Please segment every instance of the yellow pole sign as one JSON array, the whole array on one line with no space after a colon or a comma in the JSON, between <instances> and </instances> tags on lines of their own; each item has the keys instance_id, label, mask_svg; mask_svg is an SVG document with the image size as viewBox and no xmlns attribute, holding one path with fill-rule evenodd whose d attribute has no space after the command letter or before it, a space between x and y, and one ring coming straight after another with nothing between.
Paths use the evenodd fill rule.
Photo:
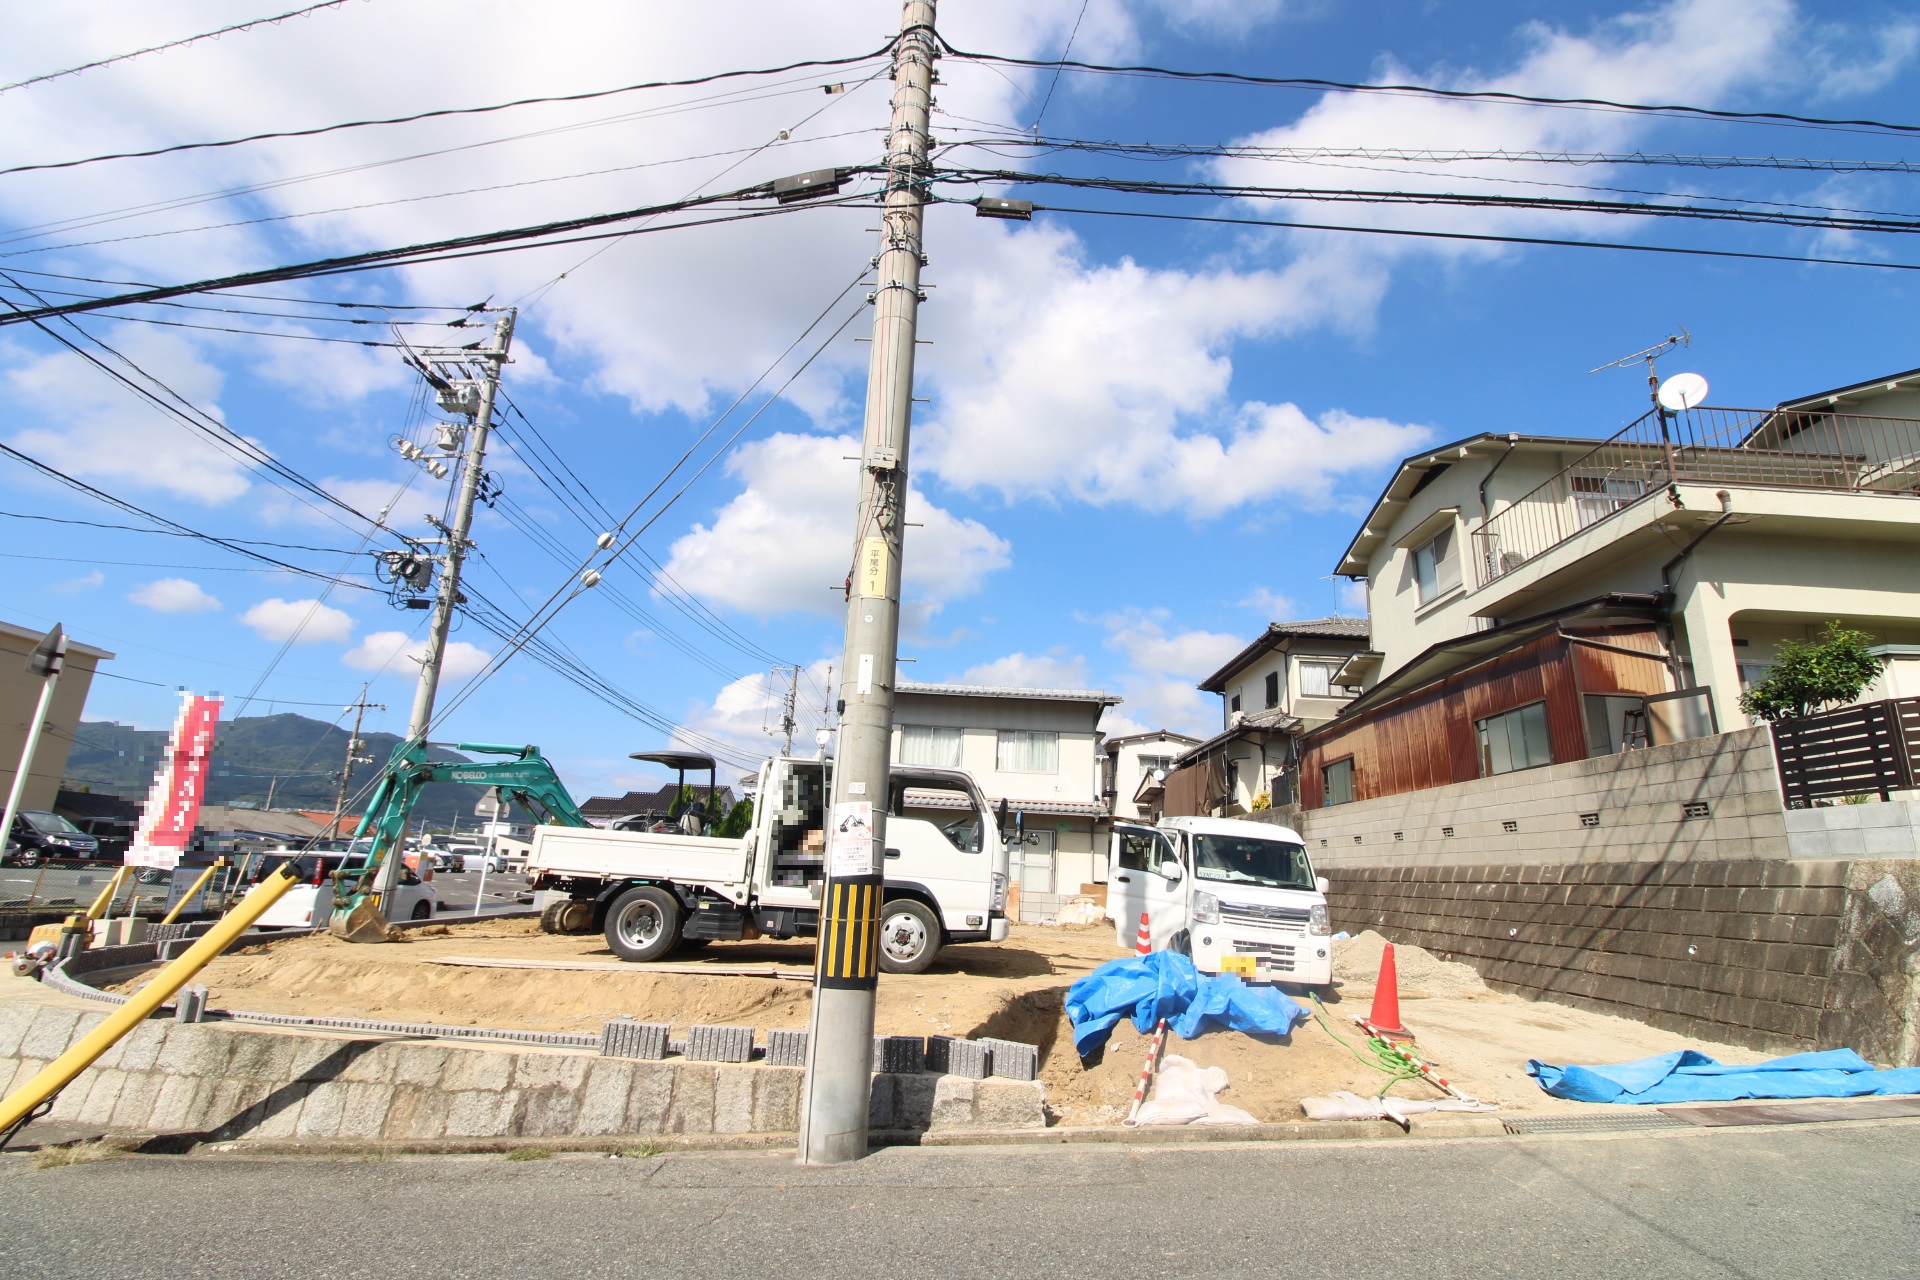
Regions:
<instances>
[{"instance_id":1,"label":"yellow pole sign","mask_svg":"<svg viewBox=\"0 0 1920 1280\"><path fill-rule=\"evenodd\" d=\"M888 597L890 550L886 539L881 537L868 537L863 540L859 561L859 596L884 599Z\"/></svg>"}]
</instances>

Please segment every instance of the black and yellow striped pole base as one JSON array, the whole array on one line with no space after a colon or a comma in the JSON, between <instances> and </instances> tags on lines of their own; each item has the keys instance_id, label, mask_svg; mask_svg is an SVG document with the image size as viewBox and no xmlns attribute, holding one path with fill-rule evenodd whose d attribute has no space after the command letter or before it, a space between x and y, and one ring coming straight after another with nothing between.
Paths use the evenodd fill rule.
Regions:
<instances>
[{"instance_id":1,"label":"black and yellow striped pole base","mask_svg":"<svg viewBox=\"0 0 1920 1280\"><path fill-rule=\"evenodd\" d=\"M875 875L836 877L827 883L821 914L816 959L817 985L824 988L854 990L876 990L877 984L882 877Z\"/></svg>"}]
</instances>

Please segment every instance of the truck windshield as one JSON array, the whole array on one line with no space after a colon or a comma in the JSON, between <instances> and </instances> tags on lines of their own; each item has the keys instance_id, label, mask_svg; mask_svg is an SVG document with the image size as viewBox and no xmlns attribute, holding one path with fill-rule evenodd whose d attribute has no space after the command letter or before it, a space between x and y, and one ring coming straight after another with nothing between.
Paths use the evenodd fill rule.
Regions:
<instances>
[{"instance_id":1,"label":"truck windshield","mask_svg":"<svg viewBox=\"0 0 1920 1280\"><path fill-rule=\"evenodd\" d=\"M1305 850L1300 844L1274 840L1197 833L1194 837L1194 866L1197 879L1252 884L1266 887L1311 889L1315 887Z\"/></svg>"}]
</instances>

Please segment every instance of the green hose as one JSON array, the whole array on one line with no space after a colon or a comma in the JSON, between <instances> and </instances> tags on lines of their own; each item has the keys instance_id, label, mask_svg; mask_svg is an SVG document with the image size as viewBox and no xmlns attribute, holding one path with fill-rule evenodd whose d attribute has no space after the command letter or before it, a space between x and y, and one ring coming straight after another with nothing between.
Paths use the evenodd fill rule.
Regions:
<instances>
[{"instance_id":1,"label":"green hose","mask_svg":"<svg viewBox=\"0 0 1920 1280\"><path fill-rule=\"evenodd\" d=\"M1414 1066L1390 1043L1378 1037L1369 1036L1365 1052L1348 1041L1334 1029L1317 994L1309 993L1314 1003L1316 1019L1332 1038L1345 1047L1363 1064L1388 1074L1390 1078L1374 1097L1383 1097L1401 1080L1424 1079L1424 1073Z\"/></svg>"}]
</instances>

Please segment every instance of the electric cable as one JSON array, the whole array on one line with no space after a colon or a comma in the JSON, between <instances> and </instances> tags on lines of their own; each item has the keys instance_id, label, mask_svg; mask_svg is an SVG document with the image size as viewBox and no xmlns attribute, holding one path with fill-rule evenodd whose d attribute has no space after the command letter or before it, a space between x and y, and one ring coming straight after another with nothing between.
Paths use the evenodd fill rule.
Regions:
<instances>
[{"instance_id":1,"label":"electric cable","mask_svg":"<svg viewBox=\"0 0 1920 1280\"><path fill-rule=\"evenodd\" d=\"M1646 104L1591 97L1551 97L1496 90L1456 90L1406 83L1369 84L1308 77L1270 77L1223 71L1192 71L1148 65L1110 65L1068 59L1042 60L960 50L936 34L946 55L964 62L991 63L1040 70L1059 68L1088 72L1197 82L1366 94L1379 94L1558 108L1591 109L1649 115L1674 115L1703 120L1855 130L1901 134L1920 134L1920 125L1861 119L1829 118L1774 112L1742 112L1678 104Z\"/></svg>"},{"instance_id":2,"label":"electric cable","mask_svg":"<svg viewBox=\"0 0 1920 1280\"><path fill-rule=\"evenodd\" d=\"M0 517L166 536L177 537L199 537L199 534L183 534L175 531L26 513L0 511ZM263 546L286 550L308 551L323 554L344 555L349 553L336 548L229 537L222 537L221 541L248 545Z\"/></svg>"},{"instance_id":3,"label":"electric cable","mask_svg":"<svg viewBox=\"0 0 1920 1280\"><path fill-rule=\"evenodd\" d=\"M186 295L342 272L463 256L458 251L532 240L545 241L537 248L570 241L551 241L546 238L573 231L734 201L772 197L772 182L763 182L733 191L651 206L348 255L101 298L47 306L0 315L1 326ZM761 217L803 209L826 207L847 202L823 200L788 204L769 210L756 210L736 217ZM849 176L879 172L875 165L840 170ZM630 230L612 235L638 234Z\"/></svg>"},{"instance_id":4,"label":"electric cable","mask_svg":"<svg viewBox=\"0 0 1920 1280\"><path fill-rule=\"evenodd\" d=\"M404 124L431 119L488 114L533 105L585 101L652 89L696 86L725 80L778 75L805 69L847 66L881 57L893 50L894 39L875 50L850 57L796 61L779 67L721 72L692 78L642 82L609 89L561 95L534 96L481 106L437 109L398 116L357 120L295 130L267 131L225 140L174 144L157 148L104 154L62 161L41 162L0 169L0 176L26 172L69 168L116 160L142 158L192 151L227 148L261 141L318 136L348 130Z\"/></svg>"},{"instance_id":5,"label":"electric cable","mask_svg":"<svg viewBox=\"0 0 1920 1280\"><path fill-rule=\"evenodd\" d=\"M216 30L120 54L62 70L36 76L0 87L0 93L79 74L134 59L149 54L187 46L228 34L248 31L257 26L272 25L344 4L348 0L321 0L298 9L223 27Z\"/></svg>"}]
</instances>

